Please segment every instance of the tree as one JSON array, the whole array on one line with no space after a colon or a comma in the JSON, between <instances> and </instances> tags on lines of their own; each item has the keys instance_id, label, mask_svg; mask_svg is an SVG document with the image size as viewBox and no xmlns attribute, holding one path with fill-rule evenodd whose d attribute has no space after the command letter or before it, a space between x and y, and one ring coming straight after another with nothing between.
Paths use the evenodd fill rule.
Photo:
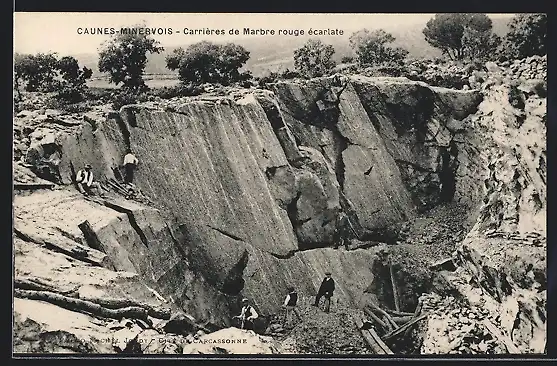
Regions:
<instances>
[{"instance_id":1,"label":"tree","mask_svg":"<svg viewBox=\"0 0 557 366\"><path fill-rule=\"evenodd\" d=\"M323 76L333 68L336 64L332 58L332 57L335 52L333 45L324 44L320 39L310 39L302 46L294 51L294 67L297 72L304 77L310 77L308 78Z\"/></svg>"},{"instance_id":2,"label":"tree","mask_svg":"<svg viewBox=\"0 0 557 366\"><path fill-rule=\"evenodd\" d=\"M495 58L496 54L495 50L497 50L501 43L501 38L490 31L479 31L470 27L466 27L462 39L463 49L463 53L465 57L471 60L486 61Z\"/></svg>"},{"instance_id":3,"label":"tree","mask_svg":"<svg viewBox=\"0 0 557 366\"><path fill-rule=\"evenodd\" d=\"M362 29L352 34L349 39L350 45L357 55L358 62L362 65L377 65L387 62L400 63L404 60L408 53L404 48L389 46L388 44L393 42L397 39L392 34L388 33L381 29L372 31L366 29Z\"/></svg>"},{"instance_id":4,"label":"tree","mask_svg":"<svg viewBox=\"0 0 557 366\"><path fill-rule=\"evenodd\" d=\"M134 92L138 92L147 88L142 78L147 62L147 53L159 53L165 49L159 46L159 42L145 34L119 33L103 45L99 53L100 58L98 64L99 71L109 73L110 77L110 82L117 85L122 84L124 88ZM144 27L142 24L131 28L140 28Z\"/></svg>"},{"instance_id":5,"label":"tree","mask_svg":"<svg viewBox=\"0 0 557 366\"><path fill-rule=\"evenodd\" d=\"M427 23L423 31L426 41L431 45L439 49L452 60L460 60L464 58L485 57L494 52L500 41L498 37L492 34L492 21L487 15L479 13L451 13L449 14L437 14L431 19Z\"/></svg>"},{"instance_id":6,"label":"tree","mask_svg":"<svg viewBox=\"0 0 557 366\"><path fill-rule=\"evenodd\" d=\"M57 67L62 78L67 82L73 85L78 86L83 86L87 80L92 76L92 70L86 67L80 68L78 62L74 57L70 56L65 56L58 60Z\"/></svg>"},{"instance_id":7,"label":"tree","mask_svg":"<svg viewBox=\"0 0 557 366\"><path fill-rule=\"evenodd\" d=\"M58 61L56 66L60 76L63 80L58 91L58 97L67 102L75 103L81 101L83 98L83 94L86 88L86 80L92 76L92 70L86 67L80 68L77 60L73 57L69 56L65 56Z\"/></svg>"},{"instance_id":8,"label":"tree","mask_svg":"<svg viewBox=\"0 0 557 366\"><path fill-rule=\"evenodd\" d=\"M535 55L545 55L547 52L546 46L547 42L547 14L519 14L512 19L509 25L509 31L503 41L501 50L503 55L509 58L519 59Z\"/></svg>"},{"instance_id":9,"label":"tree","mask_svg":"<svg viewBox=\"0 0 557 366\"><path fill-rule=\"evenodd\" d=\"M169 70L178 70L180 81L185 84L220 83L226 85L238 81L244 80L248 75L247 73L240 73L239 69L249 60L250 54L246 49L239 45L228 43L223 45L214 43L207 41L202 41L191 45L185 50L182 48L175 49L172 54L166 56L166 65Z\"/></svg>"},{"instance_id":10,"label":"tree","mask_svg":"<svg viewBox=\"0 0 557 366\"><path fill-rule=\"evenodd\" d=\"M55 53L38 53L34 55L28 54L17 54L16 52L14 59L15 83L19 92L19 82L22 81L26 83L25 90L30 91L52 91L56 85L55 81L56 73L57 57Z\"/></svg>"}]
</instances>

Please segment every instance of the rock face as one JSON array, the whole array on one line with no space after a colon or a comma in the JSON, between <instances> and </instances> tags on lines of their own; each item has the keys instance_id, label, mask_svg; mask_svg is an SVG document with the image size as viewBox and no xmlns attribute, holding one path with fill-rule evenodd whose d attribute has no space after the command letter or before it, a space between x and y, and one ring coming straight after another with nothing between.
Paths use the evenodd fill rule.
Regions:
<instances>
[{"instance_id":1,"label":"rock face","mask_svg":"<svg viewBox=\"0 0 557 366\"><path fill-rule=\"evenodd\" d=\"M484 101L478 106L479 111L469 121L474 130L483 132L483 148L476 161L476 168L470 170L476 177L483 177L484 185L483 189L484 197L476 223L452 258L459 268L453 273L445 273L446 281L465 305L456 311L477 307L485 308L492 317L489 321L502 333L498 338L483 325L478 329L491 335L485 337L476 335L476 339L484 339L482 346L491 353L543 353L546 346L546 300L547 296L546 255L546 98L526 87L529 82L522 80L515 84L502 84L488 80ZM447 335L440 335L439 326L429 323L422 351L426 353L478 353L478 349L470 351L470 342L462 346L456 337L450 347L440 350L435 346L445 342ZM439 325L450 321L445 314L437 319ZM477 322L473 321L468 331L472 330ZM512 103L518 99L523 103Z\"/></svg>"},{"instance_id":2,"label":"rock face","mask_svg":"<svg viewBox=\"0 0 557 366\"><path fill-rule=\"evenodd\" d=\"M472 220L481 213L465 245L481 253L487 249L478 246L488 229L524 233L544 229L545 185L545 132L537 127L545 117L543 100L533 92L496 87L483 102L479 90L462 91L439 88L401 78L371 78L356 76L275 83L266 89L226 96L192 98L180 103L124 106L118 113L99 111L82 117L54 116L44 118L23 112L17 123L22 146L17 158L22 183L28 181L29 171L44 180L58 184L57 188L18 196L14 203L16 232L26 250L52 249L89 270L118 277L123 273L134 273L134 295L143 301L156 294L210 328L230 327L230 318L239 312L238 297L248 296L263 320L277 313L290 284L307 300L314 296L326 271L331 271L337 282L335 302L356 307L374 281L380 242L396 242L398 225L439 204L455 201L469 208ZM113 184L122 179L121 160L129 147L140 160L133 182L147 198L145 204L124 200ZM69 186L77 170L89 162L96 178L112 191L106 200L85 199ZM62 284L54 266L39 269L24 255L17 258L16 276L41 276L63 291L74 280ZM333 240L339 210L348 214L352 239L348 247L336 249ZM503 296L509 295L504 278L496 264L481 269ZM470 252L462 252L459 263L482 266ZM70 265L63 271L76 276L75 286L85 279ZM77 350L90 346L86 338L65 348ZM535 283L542 283L537 265L545 259L531 265ZM518 275L521 288L528 292L533 284ZM96 291L110 291L104 282L92 284ZM524 101L523 111L518 111L513 100ZM180 345L170 347L168 353L181 351ZM167 352L149 348L146 352Z\"/></svg>"}]
</instances>

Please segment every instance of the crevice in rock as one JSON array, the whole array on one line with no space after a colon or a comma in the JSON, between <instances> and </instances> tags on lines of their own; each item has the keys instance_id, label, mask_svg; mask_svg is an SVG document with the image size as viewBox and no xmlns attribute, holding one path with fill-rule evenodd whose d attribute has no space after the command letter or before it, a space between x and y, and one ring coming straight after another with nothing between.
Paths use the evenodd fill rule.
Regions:
<instances>
[{"instance_id":1,"label":"crevice in rock","mask_svg":"<svg viewBox=\"0 0 557 366\"><path fill-rule=\"evenodd\" d=\"M184 260L187 260L188 256L188 254L176 236L171 226L170 226L167 221L165 224L168 231L175 247L177 250L181 255Z\"/></svg>"},{"instance_id":2,"label":"crevice in rock","mask_svg":"<svg viewBox=\"0 0 557 366\"><path fill-rule=\"evenodd\" d=\"M113 117L114 118L122 134L126 148L130 148L131 147L131 143L130 139L131 135L127 124L119 113ZM126 116L128 120L134 119L135 121L135 115L127 109L123 109L124 113L126 113Z\"/></svg>"},{"instance_id":3,"label":"crevice in rock","mask_svg":"<svg viewBox=\"0 0 557 366\"><path fill-rule=\"evenodd\" d=\"M407 161L400 159L394 159L397 164L401 164L407 166L409 166L418 171L422 172L438 174L439 172L423 167L415 163Z\"/></svg>"},{"instance_id":4,"label":"crevice in rock","mask_svg":"<svg viewBox=\"0 0 557 366\"><path fill-rule=\"evenodd\" d=\"M243 239L222 229L218 228L212 226L207 224L206 226L234 240L239 241L245 242Z\"/></svg>"},{"instance_id":5,"label":"crevice in rock","mask_svg":"<svg viewBox=\"0 0 557 366\"><path fill-rule=\"evenodd\" d=\"M278 166L270 166L265 169L265 174L267 178L267 179L271 179L275 176L277 169L281 168L285 168L289 166L287 165L280 165Z\"/></svg>"},{"instance_id":6,"label":"crevice in rock","mask_svg":"<svg viewBox=\"0 0 557 366\"><path fill-rule=\"evenodd\" d=\"M266 252L269 254L274 257L278 259L287 259L291 258L298 252L303 251L301 250L293 250L289 251L285 254L279 254L271 252ZM312 249L308 249L306 250L310 250ZM311 248L314 249L316 248Z\"/></svg>"},{"instance_id":7,"label":"crevice in rock","mask_svg":"<svg viewBox=\"0 0 557 366\"><path fill-rule=\"evenodd\" d=\"M442 202L449 202L453 200L456 189L456 173L458 169L458 162L457 158L458 154L458 147L452 140L448 148L441 147L441 154L442 164L439 176L441 183L441 188L440 197Z\"/></svg>"},{"instance_id":8,"label":"crevice in rock","mask_svg":"<svg viewBox=\"0 0 557 366\"><path fill-rule=\"evenodd\" d=\"M61 235L79 244L82 244L82 240L81 238L70 233L64 230L59 227L54 227L54 229L58 231Z\"/></svg>"},{"instance_id":9,"label":"crevice in rock","mask_svg":"<svg viewBox=\"0 0 557 366\"><path fill-rule=\"evenodd\" d=\"M138 224L136 220L135 216L132 210L127 209L123 207L105 200L103 203L105 206L110 208L118 212L126 214L130 223L132 227L136 232L140 238L141 242L147 247L150 246L148 240L145 234Z\"/></svg>"},{"instance_id":10,"label":"crevice in rock","mask_svg":"<svg viewBox=\"0 0 557 366\"><path fill-rule=\"evenodd\" d=\"M338 151L334 164L335 173L337 180L339 184L340 190L344 190L345 174L345 164L343 158L343 152L349 147L350 143L348 139L342 135L338 129L335 124L333 131L338 138L339 144L337 152Z\"/></svg>"},{"instance_id":11,"label":"crevice in rock","mask_svg":"<svg viewBox=\"0 0 557 366\"><path fill-rule=\"evenodd\" d=\"M299 226L299 222L297 216L297 203L302 193L301 191L298 191L296 195L286 206L286 208L287 214L294 230L294 232L297 237L297 227Z\"/></svg>"},{"instance_id":12,"label":"crevice in rock","mask_svg":"<svg viewBox=\"0 0 557 366\"><path fill-rule=\"evenodd\" d=\"M249 253L246 248L240 259L229 271L221 286L221 292L225 293L225 294L234 296L239 294L243 289L245 282L243 278L243 273L246 267L249 260Z\"/></svg>"}]
</instances>

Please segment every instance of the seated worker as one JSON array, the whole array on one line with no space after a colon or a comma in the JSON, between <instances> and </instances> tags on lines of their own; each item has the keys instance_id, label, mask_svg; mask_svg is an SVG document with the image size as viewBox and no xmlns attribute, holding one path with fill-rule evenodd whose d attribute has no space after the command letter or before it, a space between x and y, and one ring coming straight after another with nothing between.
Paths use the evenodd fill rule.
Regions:
<instances>
[{"instance_id":1,"label":"seated worker","mask_svg":"<svg viewBox=\"0 0 557 366\"><path fill-rule=\"evenodd\" d=\"M78 171L76 178L77 185L78 189L83 195L88 196L93 194L93 190L99 196L104 198L105 196L99 183L93 180L93 176L92 167L90 164L86 164L84 169Z\"/></svg>"}]
</instances>

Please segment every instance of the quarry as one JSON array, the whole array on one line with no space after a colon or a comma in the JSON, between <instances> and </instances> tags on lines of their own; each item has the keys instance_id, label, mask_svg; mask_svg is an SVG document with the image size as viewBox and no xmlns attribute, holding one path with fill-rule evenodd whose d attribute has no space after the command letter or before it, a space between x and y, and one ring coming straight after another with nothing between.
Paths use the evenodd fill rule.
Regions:
<instances>
[{"instance_id":1,"label":"quarry","mask_svg":"<svg viewBox=\"0 0 557 366\"><path fill-rule=\"evenodd\" d=\"M404 77L374 77L357 74L273 82L265 88L221 87L197 96L148 101L115 109L101 104L90 111L71 113L44 107L39 93L32 96L14 116L13 278L14 298L13 348L16 353L252 354L347 354L351 355L480 354L532 354L546 351L547 293L546 248L546 96L543 87L547 66L545 57L532 57L502 66L490 62L469 88L451 89ZM88 163L107 197L85 197L75 188L75 174ZM327 270L337 282L329 313L310 305ZM133 183L138 193L134 198L126 198L121 161L128 148L140 159ZM282 304L290 285L297 290L300 320L286 326L281 322ZM260 314L253 330L238 329L231 318L239 313L244 296ZM340 211L347 213L353 232L345 246L334 247L335 215Z\"/></svg>"}]
</instances>

